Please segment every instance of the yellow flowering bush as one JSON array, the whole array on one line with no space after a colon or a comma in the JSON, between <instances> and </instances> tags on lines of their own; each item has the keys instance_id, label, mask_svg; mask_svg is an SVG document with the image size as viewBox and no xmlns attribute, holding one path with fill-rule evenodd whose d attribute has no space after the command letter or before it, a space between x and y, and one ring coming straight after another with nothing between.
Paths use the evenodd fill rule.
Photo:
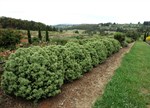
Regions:
<instances>
[{"instance_id":1,"label":"yellow flowering bush","mask_svg":"<svg viewBox=\"0 0 150 108\"><path fill-rule=\"evenodd\" d=\"M150 36L148 36L147 38L146 36L146 41L150 41Z\"/></svg>"}]
</instances>

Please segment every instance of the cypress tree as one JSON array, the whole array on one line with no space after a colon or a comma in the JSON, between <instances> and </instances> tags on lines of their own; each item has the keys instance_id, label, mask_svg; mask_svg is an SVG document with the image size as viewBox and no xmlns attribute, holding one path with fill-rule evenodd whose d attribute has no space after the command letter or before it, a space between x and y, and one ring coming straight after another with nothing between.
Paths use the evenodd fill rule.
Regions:
<instances>
[{"instance_id":1,"label":"cypress tree","mask_svg":"<svg viewBox=\"0 0 150 108\"><path fill-rule=\"evenodd\" d=\"M145 32L144 34L144 38L143 41L145 42L146 41L146 37L150 36L149 35L149 32Z\"/></svg>"},{"instance_id":2,"label":"cypress tree","mask_svg":"<svg viewBox=\"0 0 150 108\"><path fill-rule=\"evenodd\" d=\"M147 32L147 36L146 37L150 36L149 35L149 32Z\"/></svg>"},{"instance_id":3,"label":"cypress tree","mask_svg":"<svg viewBox=\"0 0 150 108\"><path fill-rule=\"evenodd\" d=\"M42 41L42 37L40 28L39 26L38 34L39 40Z\"/></svg>"},{"instance_id":4,"label":"cypress tree","mask_svg":"<svg viewBox=\"0 0 150 108\"><path fill-rule=\"evenodd\" d=\"M48 28L47 30L46 28L46 42L50 41L49 40Z\"/></svg>"},{"instance_id":5,"label":"cypress tree","mask_svg":"<svg viewBox=\"0 0 150 108\"><path fill-rule=\"evenodd\" d=\"M31 44L32 44L30 31L29 28L27 32L28 38L28 43Z\"/></svg>"}]
</instances>

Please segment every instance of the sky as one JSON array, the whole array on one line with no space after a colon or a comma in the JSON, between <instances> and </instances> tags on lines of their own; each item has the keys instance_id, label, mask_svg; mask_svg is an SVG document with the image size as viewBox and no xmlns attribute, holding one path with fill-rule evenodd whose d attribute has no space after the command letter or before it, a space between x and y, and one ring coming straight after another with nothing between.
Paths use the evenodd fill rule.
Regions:
<instances>
[{"instance_id":1,"label":"sky","mask_svg":"<svg viewBox=\"0 0 150 108\"><path fill-rule=\"evenodd\" d=\"M145 21L150 21L150 0L0 0L0 16L4 16L9 17L26 20L31 20L44 23L48 25L65 24L93 24L110 22L121 23L136 23L140 22L142 23Z\"/></svg>"}]
</instances>

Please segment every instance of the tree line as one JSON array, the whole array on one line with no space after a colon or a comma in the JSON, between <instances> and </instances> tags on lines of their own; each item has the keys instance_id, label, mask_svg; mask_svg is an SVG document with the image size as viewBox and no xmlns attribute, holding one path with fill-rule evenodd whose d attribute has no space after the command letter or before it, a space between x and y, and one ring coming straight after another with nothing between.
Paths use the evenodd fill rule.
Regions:
<instances>
[{"instance_id":1,"label":"tree line","mask_svg":"<svg viewBox=\"0 0 150 108\"><path fill-rule=\"evenodd\" d=\"M34 30L39 30L39 28L42 30L46 30L47 29L49 31L58 31L58 29L56 27L44 24L40 22L31 21L18 19L6 17L0 17L0 28L5 28L3 29L8 28L18 29L29 30L27 29Z\"/></svg>"}]
</instances>

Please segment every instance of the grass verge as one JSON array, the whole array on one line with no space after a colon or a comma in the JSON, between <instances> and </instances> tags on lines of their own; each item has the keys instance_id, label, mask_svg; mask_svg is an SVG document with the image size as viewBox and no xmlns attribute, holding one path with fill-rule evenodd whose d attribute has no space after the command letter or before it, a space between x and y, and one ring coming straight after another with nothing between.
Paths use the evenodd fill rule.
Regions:
<instances>
[{"instance_id":1,"label":"grass verge","mask_svg":"<svg viewBox=\"0 0 150 108\"><path fill-rule=\"evenodd\" d=\"M113 76L111 80L107 85L104 92L103 96L98 98L94 105L93 104L93 108L141 108L150 107L150 47L148 44L141 42L136 42L129 53L125 55L123 59L120 67L115 71L115 75Z\"/></svg>"}]
</instances>

